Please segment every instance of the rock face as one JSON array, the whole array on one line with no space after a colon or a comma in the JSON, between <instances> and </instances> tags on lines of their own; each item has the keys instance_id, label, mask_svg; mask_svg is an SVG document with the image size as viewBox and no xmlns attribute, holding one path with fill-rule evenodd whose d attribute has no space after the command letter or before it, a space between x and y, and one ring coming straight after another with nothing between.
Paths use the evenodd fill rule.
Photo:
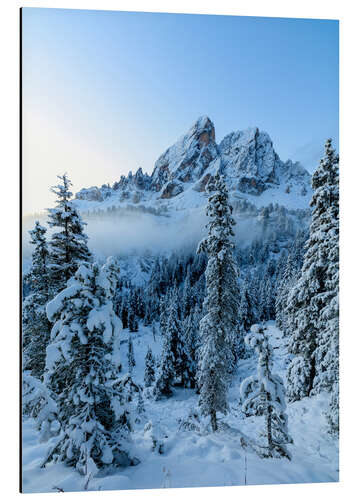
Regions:
<instances>
[{"instance_id":1,"label":"rock face","mask_svg":"<svg viewBox=\"0 0 357 500\"><path fill-rule=\"evenodd\" d=\"M76 198L81 200L94 201L103 201L104 199L104 195L102 191L102 190L95 186L94 186L90 188L85 188L80 191L76 194Z\"/></svg>"},{"instance_id":2,"label":"rock face","mask_svg":"<svg viewBox=\"0 0 357 500\"><path fill-rule=\"evenodd\" d=\"M241 192L254 195L258 195L267 189L291 181L302 186L310 184L310 174L298 163L293 163L290 159L285 163L281 161L276 152L274 151L272 142L269 136L266 132L260 132L258 128L251 128L244 131L233 132L225 137L221 142L219 147L223 165L223 171L230 184L231 189L236 189Z\"/></svg>"},{"instance_id":3,"label":"rock face","mask_svg":"<svg viewBox=\"0 0 357 500\"><path fill-rule=\"evenodd\" d=\"M224 171L232 180L236 179L236 188L243 192L258 195L267 188L269 184L278 184L279 182L277 175L278 166L280 161L273 148L272 142L269 136L264 132L260 132L258 128L251 128L244 131L234 132L226 136L222 141L220 145L220 150L224 167Z\"/></svg>"},{"instance_id":4,"label":"rock face","mask_svg":"<svg viewBox=\"0 0 357 500\"><path fill-rule=\"evenodd\" d=\"M123 176L110 187L106 186L83 189L76 195L77 200L96 201L101 202L109 198L132 203L159 202L159 200L171 200L179 195L184 196L192 189L199 193L203 193L211 177L218 171L223 175L229 191L233 193L258 197L268 190L280 188L286 194L307 197L310 191L310 175L298 162L294 163L290 160L282 162L274 150L272 141L267 133L255 128L229 133L218 146L215 140L215 129L211 120L206 116L202 116L193 125L188 132L162 154L155 163L152 175L145 174L140 167L134 175L130 171L127 176Z\"/></svg>"},{"instance_id":5,"label":"rock face","mask_svg":"<svg viewBox=\"0 0 357 500\"><path fill-rule=\"evenodd\" d=\"M175 144L166 150L166 152L159 157L155 164L152 176L152 189L157 192L162 191L161 198L168 198L176 195L182 192L186 188L182 185L186 183L194 182L200 179L212 161L216 159L219 155L218 148L215 142L215 130L213 124L209 118L205 116L198 119L189 131Z\"/></svg>"}]
</instances>

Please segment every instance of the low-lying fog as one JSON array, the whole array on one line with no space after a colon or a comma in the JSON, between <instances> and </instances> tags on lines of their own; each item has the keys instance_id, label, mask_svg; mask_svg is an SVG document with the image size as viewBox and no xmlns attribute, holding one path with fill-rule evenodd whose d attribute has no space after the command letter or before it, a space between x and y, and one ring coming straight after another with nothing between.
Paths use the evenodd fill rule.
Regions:
<instances>
[{"instance_id":1,"label":"low-lying fog","mask_svg":"<svg viewBox=\"0 0 357 500\"><path fill-rule=\"evenodd\" d=\"M205 226L207 219L204 208L182 216L168 217L158 216L146 213L122 213L114 215L104 215L96 217L84 218L87 225L85 230L89 238L88 244L91 251L99 256L104 257L111 255L119 255L123 256L134 253L161 253L185 248L194 249L207 232ZM41 224L47 227L47 217L45 214L38 217L25 217L23 223L23 256L25 260L31 258L32 246L29 242L29 236L28 231L34 227L35 220L40 220ZM249 243L256 234L257 230L252 218L244 220L240 219L235 229L236 236L240 244ZM48 237L52 230L48 227Z\"/></svg>"}]
</instances>

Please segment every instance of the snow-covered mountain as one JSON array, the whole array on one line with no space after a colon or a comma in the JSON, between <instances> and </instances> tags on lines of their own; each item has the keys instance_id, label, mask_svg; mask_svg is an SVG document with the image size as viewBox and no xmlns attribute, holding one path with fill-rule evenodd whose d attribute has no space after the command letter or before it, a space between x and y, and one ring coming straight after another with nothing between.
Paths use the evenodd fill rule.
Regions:
<instances>
[{"instance_id":1,"label":"snow-covered mountain","mask_svg":"<svg viewBox=\"0 0 357 500\"><path fill-rule=\"evenodd\" d=\"M260 131L257 127L231 133L224 137L220 144L216 144L214 123L206 116L202 116L194 124L189 131L163 153L156 161L151 175L145 174L140 167L135 174L131 172L110 186L84 188L76 194L76 206L83 211L133 206L162 211L180 210L203 207L206 203L207 194L205 189L212 176L218 171L223 175L232 199L241 199L249 201L259 208L275 202L290 209L307 208L311 196L310 175L301 164L290 160L283 162L274 150L272 141L267 133Z\"/></svg>"},{"instance_id":2,"label":"snow-covered mountain","mask_svg":"<svg viewBox=\"0 0 357 500\"><path fill-rule=\"evenodd\" d=\"M230 133L217 145L214 124L206 115L197 120L187 133L161 155L155 163L151 175L144 173L140 167L135 174L131 172L110 186L84 188L76 194L73 202L87 224L86 231L89 237L91 250L99 257L111 255L142 255L149 250L155 253L168 252L184 248L195 248L204 235L206 222L205 210L208 196L206 186L218 170L224 178L230 195L230 201L237 224L236 237L239 246L250 244L254 238L280 240L274 245L280 249L301 230L307 229L310 219L309 203L312 193L310 185L311 176L298 162L282 161L274 149L272 141L267 133L255 128ZM24 267L29 261L32 249L28 242L28 232L37 220L46 225L47 214L39 214L24 219ZM130 274L130 279L141 281L143 273L139 265L138 270Z\"/></svg>"}]
</instances>

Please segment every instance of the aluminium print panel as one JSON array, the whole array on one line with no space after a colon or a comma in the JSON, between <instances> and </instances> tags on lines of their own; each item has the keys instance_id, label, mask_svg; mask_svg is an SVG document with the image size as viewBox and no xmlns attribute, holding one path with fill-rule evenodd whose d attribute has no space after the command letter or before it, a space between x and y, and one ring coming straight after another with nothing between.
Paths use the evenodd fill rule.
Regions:
<instances>
[{"instance_id":1,"label":"aluminium print panel","mask_svg":"<svg viewBox=\"0 0 357 500\"><path fill-rule=\"evenodd\" d=\"M26 493L171 488L338 481L339 383L339 289L338 21L320 20L25 8L21 12L22 319L22 396L21 491Z\"/></svg>"}]
</instances>

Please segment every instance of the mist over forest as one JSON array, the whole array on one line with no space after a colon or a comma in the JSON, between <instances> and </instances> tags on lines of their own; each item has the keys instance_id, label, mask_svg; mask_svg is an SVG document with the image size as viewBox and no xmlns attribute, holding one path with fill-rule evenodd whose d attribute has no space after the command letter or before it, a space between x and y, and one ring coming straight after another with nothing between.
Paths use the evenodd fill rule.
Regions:
<instances>
[{"instance_id":1,"label":"mist over forest","mask_svg":"<svg viewBox=\"0 0 357 500\"><path fill-rule=\"evenodd\" d=\"M91 251L99 257L107 257L111 255L123 256L134 254L148 254L169 253L176 250L185 251L191 251L195 250L199 242L207 233L206 225L207 221L204 206L180 217L173 218L169 216L158 216L142 212L123 211L119 214L113 215L107 214L87 216L82 216L87 225L85 230L89 238L88 245ZM234 239L239 247L249 245L253 240L262 236L262 229L256 222L253 216L233 214L237 224ZM32 250L28 233L32 228L37 219L46 226L47 214L42 213L23 217L23 256L25 263L31 256ZM47 234L51 234L50 227Z\"/></svg>"}]
</instances>

